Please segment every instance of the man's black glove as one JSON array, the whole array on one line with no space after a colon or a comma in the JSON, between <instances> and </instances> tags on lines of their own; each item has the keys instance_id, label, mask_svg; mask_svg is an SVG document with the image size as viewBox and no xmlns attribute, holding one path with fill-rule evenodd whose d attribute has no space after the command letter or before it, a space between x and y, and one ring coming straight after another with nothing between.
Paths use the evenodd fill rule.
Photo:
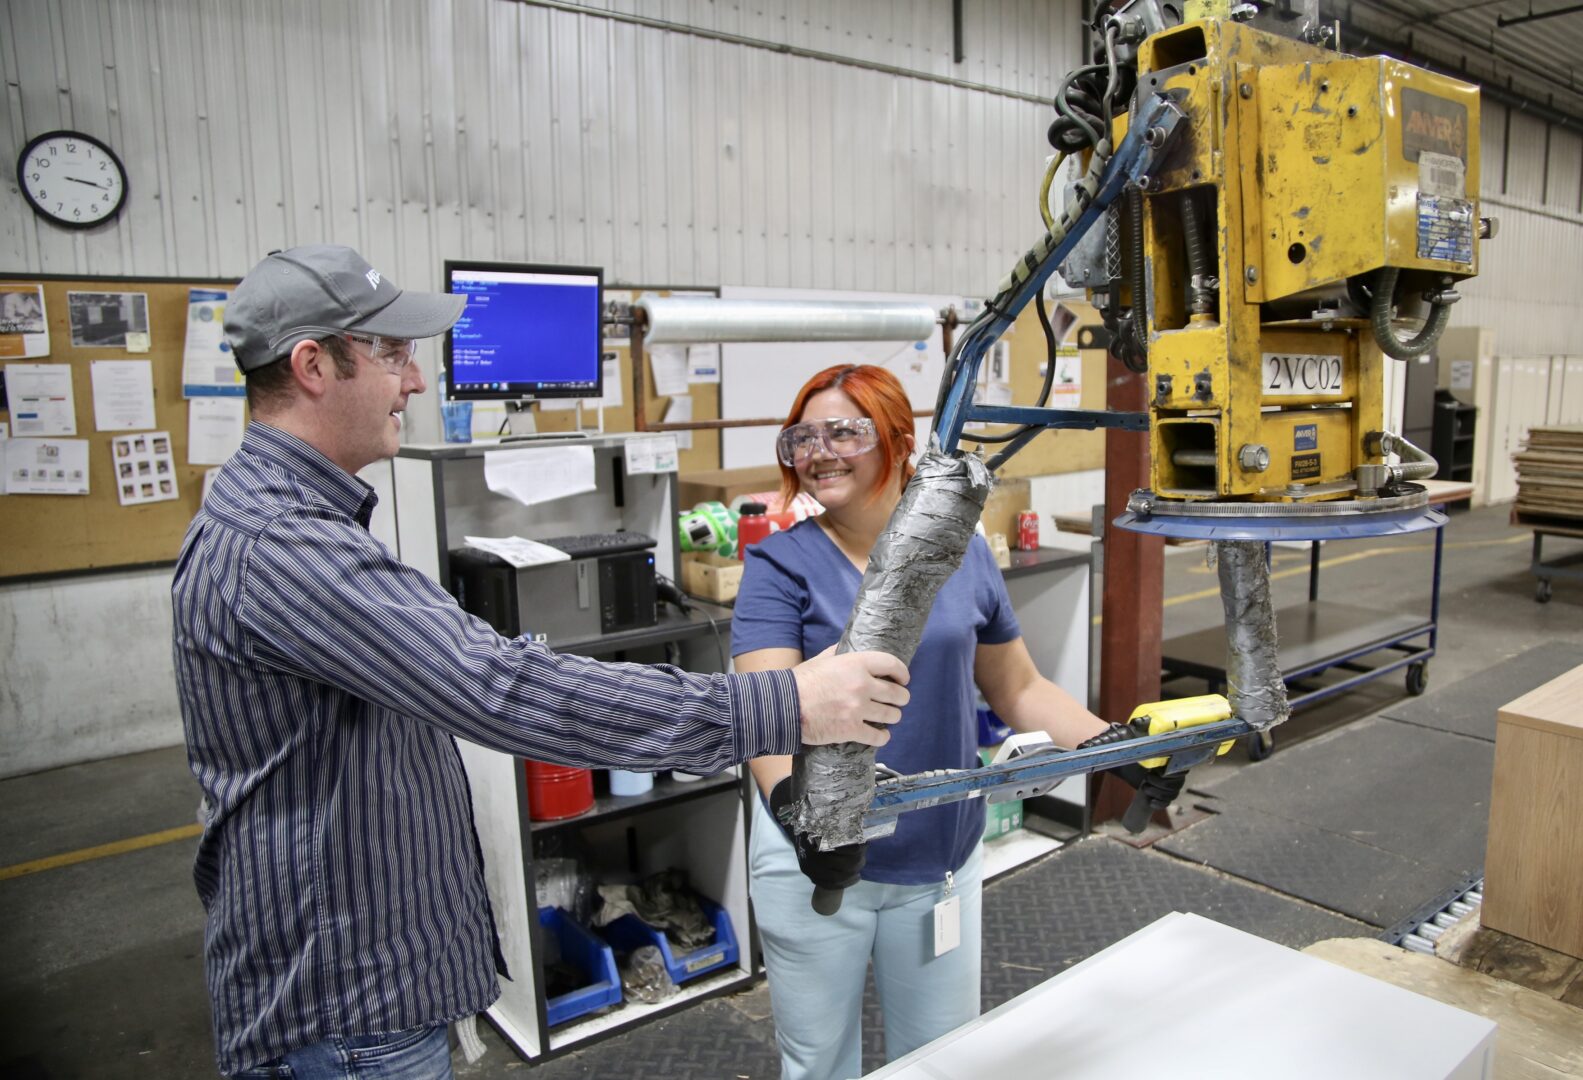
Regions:
<instances>
[{"instance_id":1,"label":"man's black glove","mask_svg":"<svg viewBox=\"0 0 1583 1080\"><path fill-rule=\"evenodd\" d=\"M857 884L866 859L866 843L862 842L837 848L830 851L820 851L817 842L790 828L782 819L782 811L793 803L791 778L788 776L777 783L770 793L769 802L771 813L793 844L801 871L814 885L825 889L840 890Z\"/></svg>"},{"instance_id":2,"label":"man's black glove","mask_svg":"<svg viewBox=\"0 0 1583 1080\"><path fill-rule=\"evenodd\" d=\"M1131 832L1140 832L1153 811L1165 809L1179 795L1185 784L1186 772L1166 776L1134 762L1112 768L1108 771L1138 791L1139 798L1124 818L1124 823ZM1110 745L1139 737L1139 733L1129 725L1112 724L1107 730L1080 743L1076 749L1087 749L1095 746ZM1138 811L1148 810L1140 819Z\"/></svg>"}]
</instances>

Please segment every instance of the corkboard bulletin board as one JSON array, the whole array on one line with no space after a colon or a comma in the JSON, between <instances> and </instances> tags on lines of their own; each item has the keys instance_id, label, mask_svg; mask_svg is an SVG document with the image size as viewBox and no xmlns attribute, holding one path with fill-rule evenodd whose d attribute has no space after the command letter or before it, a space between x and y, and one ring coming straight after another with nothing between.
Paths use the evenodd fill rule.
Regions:
<instances>
[{"instance_id":1,"label":"corkboard bulletin board","mask_svg":"<svg viewBox=\"0 0 1583 1080\"><path fill-rule=\"evenodd\" d=\"M201 505L203 475L210 466L187 465L187 405L181 384L189 288L230 289L236 282L133 278L57 278L45 276L0 275L9 285L37 284L43 287L50 348L48 356L0 360L0 364L70 364L77 426L74 438L88 441L89 493L85 495L0 495L0 580L174 562L187 527ZM119 500L111 440L130 431L96 431L90 370L91 360L151 360L156 429L170 433L178 496L173 500L123 507ZM124 347L73 347L67 300L67 292L146 293L151 348L147 353L129 353ZM11 422L9 410L0 410L0 419Z\"/></svg>"}]
</instances>

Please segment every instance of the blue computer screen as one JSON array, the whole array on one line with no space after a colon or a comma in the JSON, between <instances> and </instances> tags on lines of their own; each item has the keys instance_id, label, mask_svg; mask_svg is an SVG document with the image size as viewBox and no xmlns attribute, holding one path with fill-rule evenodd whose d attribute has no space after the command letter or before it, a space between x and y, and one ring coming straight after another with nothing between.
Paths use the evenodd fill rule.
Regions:
<instances>
[{"instance_id":1,"label":"blue computer screen","mask_svg":"<svg viewBox=\"0 0 1583 1080\"><path fill-rule=\"evenodd\" d=\"M447 291L468 296L465 309L447 338L447 396L453 399L508 399L526 397L591 397L600 395L601 305L601 271L596 268L503 266L488 264L446 263Z\"/></svg>"}]
</instances>

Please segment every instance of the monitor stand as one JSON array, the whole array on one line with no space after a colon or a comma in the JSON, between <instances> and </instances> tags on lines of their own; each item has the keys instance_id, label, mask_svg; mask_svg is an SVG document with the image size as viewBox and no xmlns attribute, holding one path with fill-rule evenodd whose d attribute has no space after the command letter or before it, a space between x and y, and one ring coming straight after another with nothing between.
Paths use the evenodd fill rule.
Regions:
<instances>
[{"instance_id":1,"label":"monitor stand","mask_svg":"<svg viewBox=\"0 0 1583 1080\"><path fill-rule=\"evenodd\" d=\"M540 432L536 428L535 416L529 407L529 401L511 401L506 403L508 433L498 441L502 444L524 442L536 442L581 440L589 438L589 433L579 429L568 431Z\"/></svg>"}]
</instances>

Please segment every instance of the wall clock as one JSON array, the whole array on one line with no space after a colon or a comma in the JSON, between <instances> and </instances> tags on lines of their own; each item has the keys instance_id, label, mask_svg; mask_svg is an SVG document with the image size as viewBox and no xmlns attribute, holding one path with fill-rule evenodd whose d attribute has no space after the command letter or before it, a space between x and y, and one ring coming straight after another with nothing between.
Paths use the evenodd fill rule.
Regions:
<instances>
[{"instance_id":1,"label":"wall clock","mask_svg":"<svg viewBox=\"0 0 1583 1080\"><path fill-rule=\"evenodd\" d=\"M111 219L122 209L127 193L126 171L117 155L99 139L77 132L61 130L46 133L33 138L18 156L17 177L22 194L37 213L53 223L68 228L89 228Z\"/></svg>"}]
</instances>

